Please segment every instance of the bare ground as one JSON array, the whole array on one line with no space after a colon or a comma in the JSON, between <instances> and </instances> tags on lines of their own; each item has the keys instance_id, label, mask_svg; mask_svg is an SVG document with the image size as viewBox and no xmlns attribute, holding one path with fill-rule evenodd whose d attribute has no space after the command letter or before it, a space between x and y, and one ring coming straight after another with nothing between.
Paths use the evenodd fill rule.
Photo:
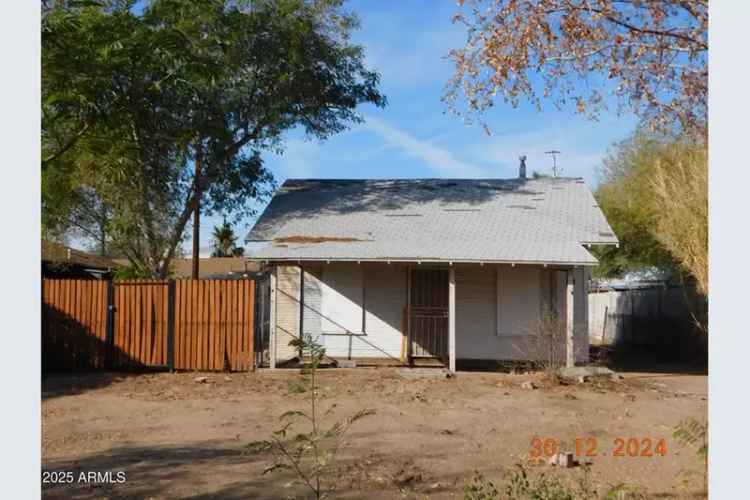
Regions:
<instances>
[{"instance_id":1,"label":"bare ground","mask_svg":"<svg viewBox=\"0 0 750 500\"><path fill-rule=\"evenodd\" d=\"M327 482L335 485L334 498L458 498L475 470L500 484L505 471L521 460L537 471L559 474L580 474L580 469L560 470L528 460L533 437L559 439L563 448L572 451L575 437L596 436L599 455L590 459L592 476L602 492L610 485L623 483L644 488L652 498L692 498L701 488L700 466L692 450L683 448L671 438L672 428L684 417L704 418L707 410L707 377L703 375L628 373L623 381L566 385L545 382L540 375L462 372L450 380L424 369L407 373L391 368L320 371L321 393L328 404L335 401L338 407L330 421L366 408L376 413L356 423ZM293 391L298 371L282 370L240 374L96 374L48 377L43 381L42 422L43 471L89 472L124 471L128 480L120 484L95 483L42 484L45 498L305 498L306 492L286 470L262 474L273 461L269 452L247 451L246 444L267 438L280 426L278 416L288 410L308 408L306 395ZM619 438L667 438L667 456L639 457L613 457L614 439ZM521 382L536 379L540 389L522 389ZM194 382L198 376L207 376L207 383Z\"/></svg>"}]
</instances>

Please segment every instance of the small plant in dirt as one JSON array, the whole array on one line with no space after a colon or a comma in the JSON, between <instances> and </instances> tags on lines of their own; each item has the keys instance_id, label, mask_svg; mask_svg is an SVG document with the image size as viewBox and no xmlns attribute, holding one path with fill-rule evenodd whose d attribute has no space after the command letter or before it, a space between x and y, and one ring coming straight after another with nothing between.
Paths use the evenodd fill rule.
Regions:
<instances>
[{"instance_id":1,"label":"small plant in dirt","mask_svg":"<svg viewBox=\"0 0 750 500\"><path fill-rule=\"evenodd\" d=\"M608 489L603 497L600 497L592 480L589 466L583 466L577 476L573 478L564 478L558 473L538 473L530 471L524 464L519 463L505 475L503 486L504 495L500 493L499 487L477 472L464 487L464 500L497 500L501 499L514 500L588 500L598 498L603 498L607 500L638 500L646 498L640 489L621 484Z\"/></svg>"},{"instance_id":2,"label":"small plant in dirt","mask_svg":"<svg viewBox=\"0 0 750 500\"><path fill-rule=\"evenodd\" d=\"M583 466L580 474L573 483L564 480L559 476L545 473L531 474L522 464L518 464L509 474L505 490L507 498L515 500L580 500L596 498L597 494L591 481L589 466Z\"/></svg>"},{"instance_id":3,"label":"small plant in dirt","mask_svg":"<svg viewBox=\"0 0 750 500\"><path fill-rule=\"evenodd\" d=\"M464 485L464 500L494 500L500 498L498 489L493 482L488 480L479 472L475 472L475 473L471 480Z\"/></svg>"},{"instance_id":4,"label":"small plant in dirt","mask_svg":"<svg viewBox=\"0 0 750 500\"><path fill-rule=\"evenodd\" d=\"M310 360L302 371L302 381L294 386L293 392L308 392L310 408L306 411L296 410L286 412L279 417L283 425L272 433L270 440L252 443L248 447L257 451L270 450L274 455L274 463L264 470L264 474L283 469L292 470L298 481L306 487L316 499L323 498L333 490L334 480L329 481L328 476L333 473L333 466L338 452L348 431L355 422L374 413L372 410L364 409L344 419L329 423L323 421L332 415L337 405L332 403L324 410L318 382L318 370L325 353L324 347L309 338L293 339L290 344L306 354Z\"/></svg>"},{"instance_id":5,"label":"small plant in dirt","mask_svg":"<svg viewBox=\"0 0 750 500\"><path fill-rule=\"evenodd\" d=\"M703 489L707 492L708 460L708 425L706 420L701 421L691 417L680 421L673 431L673 436L681 445L691 447L695 449L697 459L701 462L703 481Z\"/></svg>"},{"instance_id":6,"label":"small plant in dirt","mask_svg":"<svg viewBox=\"0 0 750 500\"><path fill-rule=\"evenodd\" d=\"M529 328L525 339L522 345L514 345L515 349L528 359L533 360L533 368L544 372L551 377L556 377L556 371L565 364L566 358L565 327L564 322L555 311L546 306L542 311L539 319L533 326Z\"/></svg>"}]
</instances>

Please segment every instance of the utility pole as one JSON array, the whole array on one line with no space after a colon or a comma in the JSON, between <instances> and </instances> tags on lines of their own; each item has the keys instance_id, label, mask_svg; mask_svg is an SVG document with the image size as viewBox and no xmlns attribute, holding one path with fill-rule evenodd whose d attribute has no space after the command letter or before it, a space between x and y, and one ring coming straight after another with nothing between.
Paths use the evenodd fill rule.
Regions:
<instances>
[{"instance_id":1,"label":"utility pole","mask_svg":"<svg viewBox=\"0 0 750 500\"><path fill-rule=\"evenodd\" d=\"M551 151L546 151L545 154L548 154L552 156L553 162L553 166L552 170L553 174L553 177L558 177L559 173L562 171L558 171L556 163L556 155L561 154L561 151L555 150L549 150Z\"/></svg>"},{"instance_id":2,"label":"utility pole","mask_svg":"<svg viewBox=\"0 0 750 500\"><path fill-rule=\"evenodd\" d=\"M194 177L195 193L192 249L192 279L198 279L199 275L199 249L200 227L201 188L202 153L202 143L200 139L196 142L195 170Z\"/></svg>"}]
</instances>

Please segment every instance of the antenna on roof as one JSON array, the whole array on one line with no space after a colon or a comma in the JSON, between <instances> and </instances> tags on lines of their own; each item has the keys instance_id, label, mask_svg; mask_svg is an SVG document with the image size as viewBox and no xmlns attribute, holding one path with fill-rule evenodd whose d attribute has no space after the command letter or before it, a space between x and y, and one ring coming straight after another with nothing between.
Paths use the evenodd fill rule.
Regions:
<instances>
[{"instance_id":1,"label":"antenna on roof","mask_svg":"<svg viewBox=\"0 0 750 500\"><path fill-rule=\"evenodd\" d=\"M545 154L548 154L552 156L553 162L553 167L552 169L553 177L558 177L558 176L562 171L562 169L558 170L556 163L556 155L561 154L561 151L555 150L549 150L551 151L546 151Z\"/></svg>"}]
</instances>

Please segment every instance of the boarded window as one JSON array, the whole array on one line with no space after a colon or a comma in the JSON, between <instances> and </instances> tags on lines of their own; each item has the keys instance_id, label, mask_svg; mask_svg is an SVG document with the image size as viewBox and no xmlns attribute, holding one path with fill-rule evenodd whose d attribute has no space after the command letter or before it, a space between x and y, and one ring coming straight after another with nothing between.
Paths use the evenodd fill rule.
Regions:
<instances>
[{"instance_id":1,"label":"boarded window","mask_svg":"<svg viewBox=\"0 0 750 500\"><path fill-rule=\"evenodd\" d=\"M497 334L503 336L532 335L540 316L540 277L538 268L529 266L520 266L512 267L502 266L497 268Z\"/></svg>"},{"instance_id":2,"label":"boarded window","mask_svg":"<svg viewBox=\"0 0 750 500\"><path fill-rule=\"evenodd\" d=\"M321 292L321 329L323 334L344 334L349 333L360 334L364 332L364 317L363 313L364 297L364 290L362 266L358 265L331 265L323 268L320 286Z\"/></svg>"}]
</instances>

